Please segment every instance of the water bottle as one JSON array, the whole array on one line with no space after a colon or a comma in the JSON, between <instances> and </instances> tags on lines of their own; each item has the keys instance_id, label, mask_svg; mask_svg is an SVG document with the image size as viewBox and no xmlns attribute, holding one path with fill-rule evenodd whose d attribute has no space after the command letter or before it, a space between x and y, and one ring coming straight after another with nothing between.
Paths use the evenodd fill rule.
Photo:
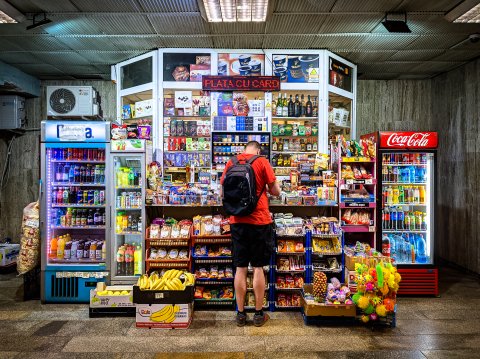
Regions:
<instances>
[{"instance_id":1,"label":"water bottle","mask_svg":"<svg viewBox=\"0 0 480 359\"><path fill-rule=\"evenodd\" d=\"M396 251L396 246L395 235L391 234L389 237L390 243L390 257L394 259L395 261L397 260Z\"/></svg>"},{"instance_id":2,"label":"water bottle","mask_svg":"<svg viewBox=\"0 0 480 359\"><path fill-rule=\"evenodd\" d=\"M403 247L404 241L402 237L396 236L395 239L396 245L396 249L397 263L403 263L404 261L404 251Z\"/></svg>"},{"instance_id":3,"label":"water bottle","mask_svg":"<svg viewBox=\"0 0 480 359\"><path fill-rule=\"evenodd\" d=\"M415 166L411 166L410 168L409 166L409 182L411 183L415 183Z\"/></svg>"},{"instance_id":4,"label":"water bottle","mask_svg":"<svg viewBox=\"0 0 480 359\"><path fill-rule=\"evenodd\" d=\"M417 234L416 237L416 247L415 245L416 251L415 253L416 257L416 262L419 263L423 263L421 264L427 263L426 249L426 245L425 240L423 236L423 234Z\"/></svg>"}]
</instances>

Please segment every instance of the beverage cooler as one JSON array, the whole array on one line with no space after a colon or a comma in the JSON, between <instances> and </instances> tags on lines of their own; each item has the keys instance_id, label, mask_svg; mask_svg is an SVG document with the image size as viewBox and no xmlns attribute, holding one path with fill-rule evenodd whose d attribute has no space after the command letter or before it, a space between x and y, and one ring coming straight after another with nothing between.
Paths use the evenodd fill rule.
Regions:
<instances>
[{"instance_id":1,"label":"beverage cooler","mask_svg":"<svg viewBox=\"0 0 480 359\"><path fill-rule=\"evenodd\" d=\"M43 121L42 125L41 140L41 165L42 187L41 205L42 275L42 302L89 302L90 289L96 286L97 281L104 281L108 275L107 257L109 212L107 211L108 161L109 123L104 122L68 121Z\"/></svg>"},{"instance_id":2,"label":"beverage cooler","mask_svg":"<svg viewBox=\"0 0 480 359\"><path fill-rule=\"evenodd\" d=\"M399 294L408 295L438 295L438 271L434 263L436 192L436 150L438 142L437 132L380 132L366 137L374 137L377 144L378 152L379 170L378 177L380 181L378 198L382 207L380 232L378 238L384 255L388 255L395 259L402 277Z\"/></svg>"},{"instance_id":3,"label":"beverage cooler","mask_svg":"<svg viewBox=\"0 0 480 359\"><path fill-rule=\"evenodd\" d=\"M111 228L111 247L109 252L111 267L111 284L133 284L144 271L144 257L145 251L144 240L145 206L144 208L146 172L147 158L146 141L142 140L111 140L111 161L113 170L110 180L114 184L110 193L111 197L110 202L112 223Z\"/></svg>"}]
</instances>

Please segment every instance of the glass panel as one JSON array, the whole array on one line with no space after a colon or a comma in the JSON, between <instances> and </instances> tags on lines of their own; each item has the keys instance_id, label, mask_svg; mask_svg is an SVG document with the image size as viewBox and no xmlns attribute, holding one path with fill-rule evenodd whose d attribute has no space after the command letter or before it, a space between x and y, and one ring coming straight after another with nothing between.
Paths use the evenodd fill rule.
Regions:
<instances>
[{"instance_id":1,"label":"glass panel","mask_svg":"<svg viewBox=\"0 0 480 359\"><path fill-rule=\"evenodd\" d=\"M153 98L152 90L146 91L128 95L122 97L122 122L128 125L152 125L153 113L153 103L152 96ZM129 138L139 138L139 131L133 126L134 129L133 134L131 133ZM150 132L146 138L144 134L142 139L150 139Z\"/></svg>"},{"instance_id":2,"label":"glass panel","mask_svg":"<svg viewBox=\"0 0 480 359\"><path fill-rule=\"evenodd\" d=\"M153 80L153 64L152 57L149 57L127 65L125 65L120 68L121 82L121 90L126 89L137 86L152 82Z\"/></svg>"},{"instance_id":3,"label":"glass panel","mask_svg":"<svg viewBox=\"0 0 480 359\"><path fill-rule=\"evenodd\" d=\"M391 255L399 264L431 264L433 259L433 253L431 231L433 227L432 206L434 199L432 195L433 187L433 154L421 152L389 152L382 155L382 228L383 236L382 241L383 245L389 245Z\"/></svg>"},{"instance_id":4,"label":"glass panel","mask_svg":"<svg viewBox=\"0 0 480 359\"><path fill-rule=\"evenodd\" d=\"M124 156L113 156L115 192L115 211L114 215L115 225L115 249L116 253L115 264L115 272L117 276L127 276L140 275L142 271L143 254L142 243L142 171L141 167L142 163L140 156L128 155Z\"/></svg>"},{"instance_id":5,"label":"glass panel","mask_svg":"<svg viewBox=\"0 0 480 359\"><path fill-rule=\"evenodd\" d=\"M47 153L47 176L46 180L47 188L47 254L49 264L91 264L104 263L106 254L105 233L106 214L105 209L105 150L100 148L48 148Z\"/></svg>"},{"instance_id":6,"label":"glass panel","mask_svg":"<svg viewBox=\"0 0 480 359\"><path fill-rule=\"evenodd\" d=\"M336 142L337 135L342 135L346 140L350 139L351 119L351 112L352 100L348 99L348 98L331 93L329 93L328 121L329 127L329 135L330 141Z\"/></svg>"},{"instance_id":7,"label":"glass panel","mask_svg":"<svg viewBox=\"0 0 480 359\"><path fill-rule=\"evenodd\" d=\"M329 61L329 84L331 85L350 92L352 91L352 68L334 59L330 58Z\"/></svg>"},{"instance_id":8,"label":"glass panel","mask_svg":"<svg viewBox=\"0 0 480 359\"><path fill-rule=\"evenodd\" d=\"M211 75L211 57L209 53L163 53L163 81L197 82L201 82L202 75Z\"/></svg>"},{"instance_id":9,"label":"glass panel","mask_svg":"<svg viewBox=\"0 0 480 359\"><path fill-rule=\"evenodd\" d=\"M295 55L281 55L277 54L273 56L273 74L280 77L282 82L309 83L319 83L319 54Z\"/></svg>"}]
</instances>

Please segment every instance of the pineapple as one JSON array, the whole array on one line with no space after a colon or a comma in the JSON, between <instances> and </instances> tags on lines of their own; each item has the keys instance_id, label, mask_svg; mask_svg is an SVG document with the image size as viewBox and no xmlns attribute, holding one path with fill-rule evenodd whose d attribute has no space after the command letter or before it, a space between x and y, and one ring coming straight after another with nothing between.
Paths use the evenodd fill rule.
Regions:
<instances>
[{"instance_id":1,"label":"pineapple","mask_svg":"<svg viewBox=\"0 0 480 359\"><path fill-rule=\"evenodd\" d=\"M325 296L327 289L327 277L325 273L321 272L316 272L314 273L313 284L313 294L315 298L316 301L324 301L321 299Z\"/></svg>"}]
</instances>

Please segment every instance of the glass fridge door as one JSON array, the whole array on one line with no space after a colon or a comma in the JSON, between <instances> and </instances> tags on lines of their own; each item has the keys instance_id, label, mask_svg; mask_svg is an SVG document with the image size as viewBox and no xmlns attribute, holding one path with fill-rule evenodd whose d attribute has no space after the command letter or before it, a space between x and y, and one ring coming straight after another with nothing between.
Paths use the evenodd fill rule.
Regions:
<instances>
[{"instance_id":1,"label":"glass fridge door","mask_svg":"<svg viewBox=\"0 0 480 359\"><path fill-rule=\"evenodd\" d=\"M384 152L382 156L382 250L384 254L389 252L398 264L421 265L433 263L434 196L434 154L423 152Z\"/></svg>"},{"instance_id":2,"label":"glass fridge door","mask_svg":"<svg viewBox=\"0 0 480 359\"><path fill-rule=\"evenodd\" d=\"M112 203L113 210L112 217L112 269L112 282L121 283L132 283L136 281L137 277L142 274L143 268L143 254L144 250L143 240L144 236L143 225L144 212L143 201L144 196L143 189L144 173L145 165L144 154L123 154L112 154L113 164L113 181L114 185Z\"/></svg>"},{"instance_id":3,"label":"glass fridge door","mask_svg":"<svg viewBox=\"0 0 480 359\"><path fill-rule=\"evenodd\" d=\"M47 266L61 266L71 268L81 265L81 269L87 270L87 265L94 266L89 269L97 269L100 265L105 266L106 258L106 249L105 236L106 232L105 159L105 149L100 145L91 146L87 145L70 144L46 148L45 153L46 159L45 174L46 194L45 198L46 204L46 228L45 258Z\"/></svg>"}]
</instances>

